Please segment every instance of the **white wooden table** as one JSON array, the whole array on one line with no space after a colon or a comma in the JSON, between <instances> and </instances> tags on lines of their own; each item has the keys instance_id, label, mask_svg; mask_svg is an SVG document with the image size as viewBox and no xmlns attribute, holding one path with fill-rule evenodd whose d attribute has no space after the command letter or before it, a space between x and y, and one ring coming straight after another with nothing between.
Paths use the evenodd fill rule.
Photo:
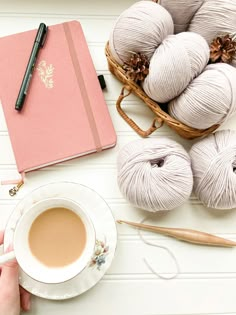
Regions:
<instances>
[{"instance_id":1,"label":"white wooden table","mask_svg":"<svg viewBox=\"0 0 236 315\"><path fill-rule=\"evenodd\" d=\"M95 287L78 297L63 301L51 301L36 297L32 297L32 309L29 314L45 315L110 314L114 315L163 314L167 315L208 314L236 314L236 249L215 248L192 245L162 236L145 233L145 237L149 240L168 247L175 255L179 263L181 271L177 278L170 280L163 280L151 272L143 262L144 257L149 258L158 272L169 274L175 271L173 263L164 250L143 244L136 230L123 225L118 227L119 236L116 256L109 270L103 278ZM42 22L50 25L77 18L82 24L98 74L104 74L108 88L104 93L118 137L117 146L110 150L37 171L27 175L27 185L13 198L8 195L8 187L0 186L0 229L4 229L7 220L18 201L33 189L52 181L62 180L75 181L91 187L104 197L110 206L116 219L139 221L146 216L146 212L131 206L124 200L119 190L116 179L117 174L116 161L118 151L126 143L139 138L116 112L115 103L122 85L109 73L104 52L104 47L115 18L135 0L108 1L54 0L17 0L5 1L1 0L0 5L0 36L35 28ZM236 211L220 212L204 208L193 195L185 205L168 213L151 215L151 222L161 226L194 228L236 240ZM14 178L17 174L15 162L2 112L0 109L0 178ZM124 106L144 128L148 126L152 115L137 98L130 96ZM153 137L167 136L177 140L188 149L192 143L181 138L164 125ZM236 117L222 127L236 129Z\"/></svg>"}]
</instances>

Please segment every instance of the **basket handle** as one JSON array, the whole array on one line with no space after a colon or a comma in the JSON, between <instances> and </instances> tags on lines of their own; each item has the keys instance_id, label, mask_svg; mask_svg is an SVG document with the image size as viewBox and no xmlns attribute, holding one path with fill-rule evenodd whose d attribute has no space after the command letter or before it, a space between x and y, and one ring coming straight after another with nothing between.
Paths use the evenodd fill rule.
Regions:
<instances>
[{"instance_id":1,"label":"basket handle","mask_svg":"<svg viewBox=\"0 0 236 315\"><path fill-rule=\"evenodd\" d=\"M142 137L146 137L153 133L153 132L159 128L163 125L163 121L161 118L157 117L154 118L152 123L149 129L145 130L143 130L130 118L128 116L123 110L121 107L121 103L124 99L125 98L131 94L132 90L131 86L125 85L122 88L121 92L118 99L116 103L116 106L117 110L123 119ZM129 91L125 94L125 90ZM158 125L155 124L158 123Z\"/></svg>"}]
</instances>

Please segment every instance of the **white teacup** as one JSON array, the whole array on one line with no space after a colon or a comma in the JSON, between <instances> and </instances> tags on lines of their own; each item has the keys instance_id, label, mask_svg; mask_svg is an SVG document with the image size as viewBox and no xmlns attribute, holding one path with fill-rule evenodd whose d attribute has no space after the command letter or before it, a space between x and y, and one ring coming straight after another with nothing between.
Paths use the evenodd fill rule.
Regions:
<instances>
[{"instance_id":1,"label":"white teacup","mask_svg":"<svg viewBox=\"0 0 236 315\"><path fill-rule=\"evenodd\" d=\"M35 280L46 283L60 283L71 279L77 275L90 264L95 249L96 239L95 230L92 222L86 210L81 208L79 204L69 199L61 198L48 198L35 203L32 207L23 214L18 223L15 231L13 245L14 251L0 256L0 264L15 257L23 271ZM71 211L79 217L85 229L86 238L83 249L79 257L68 264L61 266L51 266L47 265L38 259L37 256L32 253L29 240L30 231L32 231L32 225L36 223L40 215L45 214L46 211L54 208L63 208ZM74 240L74 244L79 244L80 240L75 238ZM63 249L66 256L66 248Z\"/></svg>"}]
</instances>

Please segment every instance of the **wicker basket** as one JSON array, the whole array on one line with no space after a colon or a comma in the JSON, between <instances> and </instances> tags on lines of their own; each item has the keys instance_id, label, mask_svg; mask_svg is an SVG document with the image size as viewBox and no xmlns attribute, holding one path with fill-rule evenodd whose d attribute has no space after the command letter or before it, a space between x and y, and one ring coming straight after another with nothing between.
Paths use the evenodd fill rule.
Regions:
<instances>
[{"instance_id":1,"label":"wicker basket","mask_svg":"<svg viewBox=\"0 0 236 315\"><path fill-rule=\"evenodd\" d=\"M192 128L184 124L173 118L160 108L160 106L154 101L149 98L139 85L138 85L132 80L127 76L125 71L116 61L111 54L109 47L109 43L107 43L105 48L105 52L107 59L110 72L115 75L117 79L121 81L124 85L118 98L116 105L117 109L119 113L128 124L142 137L146 137L162 126L164 122L170 127L176 131L179 135L187 139L193 139L198 137L205 136L217 129L220 125L215 125L207 129L202 130L198 129ZM140 128L132 119L128 117L121 107L121 103L125 97L127 97L130 93L134 93L136 95L152 110L155 115L152 123L150 128L145 131ZM124 92L127 90L127 93Z\"/></svg>"}]
</instances>

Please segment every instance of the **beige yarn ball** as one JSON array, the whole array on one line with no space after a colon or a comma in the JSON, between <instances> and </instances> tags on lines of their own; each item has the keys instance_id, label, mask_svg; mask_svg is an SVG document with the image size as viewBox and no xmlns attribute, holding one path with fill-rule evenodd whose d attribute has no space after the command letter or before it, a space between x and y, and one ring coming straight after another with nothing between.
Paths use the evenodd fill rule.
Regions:
<instances>
[{"instance_id":1,"label":"beige yarn ball","mask_svg":"<svg viewBox=\"0 0 236 315\"><path fill-rule=\"evenodd\" d=\"M143 88L146 94L155 101L162 103L170 101L181 93L196 76L200 74L207 64L209 60L209 46L203 37L198 34L190 32L183 32L176 35L169 35L158 48L151 59L149 69L149 75L144 79Z\"/></svg>"},{"instance_id":2,"label":"beige yarn ball","mask_svg":"<svg viewBox=\"0 0 236 315\"><path fill-rule=\"evenodd\" d=\"M171 15L173 19L174 23L174 30L175 34L182 32L187 31L190 22L194 15L198 10L201 6L204 1L205 0L159 0L158 3L164 7Z\"/></svg>"},{"instance_id":3,"label":"beige yarn ball","mask_svg":"<svg viewBox=\"0 0 236 315\"><path fill-rule=\"evenodd\" d=\"M144 54L149 60L151 58L154 52L159 45L169 34L173 34L174 28L173 22L171 16L165 8L152 1L139 1L123 12L118 18L110 35L109 42L109 47L112 54L116 61L121 65L129 61L132 52Z\"/></svg>"},{"instance_id":4,"label":"beige yarn ball","mask_svg":"<svg viewBox=\"0 0 236 315\"><path fill-rule=\"evenodd\" d=\"M162 210L171 210L183 204L189 197L192 191L193 179L191 167L191 162L188 154L182 146L173 140L166 137L159 138L139 139L126 144L120 151L118 157L118 184L121 192L130 203L138 207L152 212L156 212Z\"/></svg>"},{"instance_id":5,"label":"beige yarn ball","mask_svg":"<svg viewBox=\"0 0 236 315\"><path fill-rule=\"evenodd\" d=\"M236 111L236 69L228 64L220 63L208 65L205 69L204 72L194 79L181 95L169 103L168 110L170 115L181 122L191 127L199 129L206 129L216 124L220 124L233 115Z\"/></svg>"},{"instance_id":6,"label":"beige yarn ball","mask_svg":"<svg viewBox=\"0 0 236 315\"><path fill-rule=\"evenodd\" d=\"M235 34L236 30L236 0L159 0L158 3L164 7L171 15L173 19L174 23L174 32L177 33L187 31L195 32L203 36L207 41L209 45L213 40L216 36L224 35L227 33L231 34ZM236 68L236 55L231 64Z\"/></svg>"},{"instance_id":7,"label":"beige yarn ball","mask_svg":"<svg viewBox=\"0 0 236 315\"><path fill-rule=\"evenodd\" d=\"M230 130L222 130L214 133L199 141L193 145L189 153L191 158L194 181L194 192L199 199L205 206L218 209L231 209L236 207L236 131Z\"/></svg>"},{"instance_id":8,"label":"beige yarn ball","mask_svg":"<svg viewBox=\"0 0 236 315\"><path fill-rule=\"evenodd\" d=\"M209 45L212 42L214 38L220 35L223 35L227 33L231 34L235 34L236 30L236 0L206 0L203 4L199 10L196 13L192 19L188 30L198 33L204 37L207 41ZM235 56L232 63L233 66L236 67L236 56Z\"/></svg>"},{"instance_id":9,"label":"beige yarn ball","mask_svg":"<svg viewBox=\"0 0 236 315\"><path fill-rule=\"evenodd\" d=\"M236 0L208 0L203 3L201 7L192 18L189 28L189 31L192 31L201 34L207 41L210 44L215 37L222 34L229 33L233 34L236 30Z\"/></svg>"}]
</instances>

